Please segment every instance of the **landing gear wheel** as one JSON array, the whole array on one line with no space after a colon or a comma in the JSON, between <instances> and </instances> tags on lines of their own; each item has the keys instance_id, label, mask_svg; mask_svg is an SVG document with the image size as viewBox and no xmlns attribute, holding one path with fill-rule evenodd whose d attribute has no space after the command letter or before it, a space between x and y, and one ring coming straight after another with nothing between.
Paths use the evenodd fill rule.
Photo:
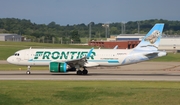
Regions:
<instances>
[{"instance_id":1,"label":"landing gear wheel","mask_svg":"<svg viewBox=\"0 0 180 105\"><path fill-rule=\"evenodd\" d=\"M80 71L79 69L77 72L77 75L81 75L82 73L81 69Z\"/></svg>"},{"instance_id":2,"label":"landing gear wheel","mask_svg":"<svg viewBox=\"0 0 180 105\"><path fill-rule=\"evenodd\" d=\"M88 70L85 69L81 72L83 72L83 75L87 75L88 74Z\"/></svg>"},{"instance_id":3,"label":"landing gear wheel","mask_svg":"<svg viewBox=\"0 0 180 105\"><path fill-rule=\"evenodd\" d=\"M29 71L27 71L26 74L28 74L28 75L32 73Z\"/></svg>"},{"instance_id":4,"label":"landing gear wheel","mask_svg":"<svg viewBox=\"0 0 180 105\"><path fill-rule=\"evenodd\" d=\"M26 74L29 74L27 75L31 74L30 70L31 66L27 66L27 70Z\"/></svg>"}]
</instances>

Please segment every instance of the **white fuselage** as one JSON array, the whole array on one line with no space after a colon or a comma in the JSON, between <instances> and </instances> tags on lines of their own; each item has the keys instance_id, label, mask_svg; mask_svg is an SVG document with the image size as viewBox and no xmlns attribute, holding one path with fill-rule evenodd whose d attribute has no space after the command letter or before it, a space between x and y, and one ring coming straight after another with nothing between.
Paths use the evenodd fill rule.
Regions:
<instances>
[{"instance_id":1,"label":"white fuselage","mask_svg":"<svg viewBox=\"0 0 180 105\"><path fill-rule=\"evenodd\" d=\"M86 56L89 51L88 49L26 49L18 51L13 55L11 56L6 60L10 63L18 65L37 66L47 66L51 63L49 62L66 62L75 60ZM146 51L133 51L133 49L115 49L117 50L111 49L94 49L89 58L87 58L87 61L84 66L86 67L103 66L117 66L135 63L144 61L155 58L163 56L167 55L166 54L166 52L154 51L158 54L154 56L152 53L154 52Z\"/></svg>"},{"instance_id":2,"label":"white fuselage","mask_svg":"<svg viewBox=\"0 0 180 105\"><path fill-rule=\"evenodd\" d=\"M48 66L50 62L56 61L59 62L64 62L84 57L88 53L89 49L24 49L26 50L21 50L16 52L15 55L10 56L7 60L9 62L13 64L22 65L39 66L43 66L47 65ZM118 50L108 49L94 49L90 57L87 59L89 66L91 65L98 66L110 66L121 65L123 61L132 50L125 50L127 49L122 50L116 49Z\"/></svg>"}]
</instances>

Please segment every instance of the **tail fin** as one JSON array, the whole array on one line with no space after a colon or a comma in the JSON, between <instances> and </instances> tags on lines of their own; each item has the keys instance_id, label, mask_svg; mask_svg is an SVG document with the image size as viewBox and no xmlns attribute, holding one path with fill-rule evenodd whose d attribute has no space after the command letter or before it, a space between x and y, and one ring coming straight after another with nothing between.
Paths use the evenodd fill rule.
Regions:
<instances>
[{"instance_id":1,"label":"tail fin","mask_svg":"<svg viewBox=\"0 0 180 105\"><path fill-rule=\"evenodd\" d=\"M164 23L158 23L154 25L154 26L146 35L141 41L134 49L142 49L145 50L143 49L152 50L158 50L158 48L162 34L163 29L164 27Z\"/></svg>"}]
</instances>

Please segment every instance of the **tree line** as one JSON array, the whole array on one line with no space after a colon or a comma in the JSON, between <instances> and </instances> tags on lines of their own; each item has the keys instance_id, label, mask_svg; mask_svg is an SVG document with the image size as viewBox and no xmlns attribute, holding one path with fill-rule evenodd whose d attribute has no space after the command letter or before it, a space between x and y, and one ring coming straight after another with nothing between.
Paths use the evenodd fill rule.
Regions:
<instances>
[{"instance_id":1,"label":"tree line","mask_svg":"<svg viewBox=\"0 0 180 105\"><path fill-rule=\"evenodd\" d=\"M108 31L107 30L106 28L102 26L105 23L97 23L91 22L91 32L90 30L89 32L90 24L83 24L85 23L71 25L67 24L66 26L62 26L59 24L57 24L53 21L48 24L39 24L33 23L29 20L25 19L11 18L0 18L0 33L13 33L22 35L34 40L34 39L39 40L42 42L44 40L55 41L62 40L65 42L71 42L77 43L81 42L80 38L89 38L89 34L91 33L91 39L101 38L105 38L107 33L108 32L108 37L111 35L118 35L122 33L127 34L134 34L139 32L140 34L144 34L148 32L153 26L154 24L159 23L165 23L164 31L164 34L169 35L180 35L180 21L172 21L160 19L154 19L138 21L129 21L125 23L119 22L113 23L109 23ZM139 31L138 28L138 23L139 25Z\"/></svg>"}]
</instances>

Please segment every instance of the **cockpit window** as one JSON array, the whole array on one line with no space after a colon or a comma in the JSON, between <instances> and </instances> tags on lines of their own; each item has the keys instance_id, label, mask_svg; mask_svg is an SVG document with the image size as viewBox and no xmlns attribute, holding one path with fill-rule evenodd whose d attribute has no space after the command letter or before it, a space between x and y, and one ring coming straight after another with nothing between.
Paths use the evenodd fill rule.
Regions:
<instances>
[{"instance_id":1,"label":"cockpit window","mask_svg":"<svg viewBox=\"0 0 180 105\"><path fill-rule=\"evenodd\" d=\"M13 55L18 56L19 56L19 53L16 53Z\"/></svg>"}]
</instances>

